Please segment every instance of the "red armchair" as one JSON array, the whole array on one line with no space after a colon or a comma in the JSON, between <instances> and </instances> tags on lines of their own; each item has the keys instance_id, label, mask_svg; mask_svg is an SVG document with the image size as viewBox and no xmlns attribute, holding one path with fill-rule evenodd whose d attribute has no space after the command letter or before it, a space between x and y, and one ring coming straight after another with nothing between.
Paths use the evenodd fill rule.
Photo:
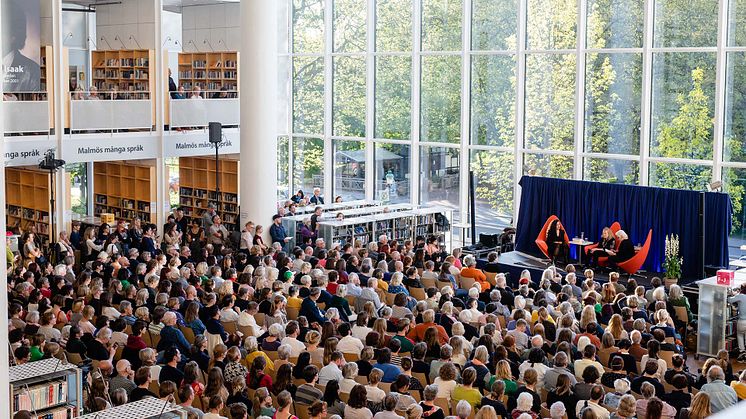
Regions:
<instances>
[{"instance_id":1,"label":"red armchair","mask_svg":"<svg viewBox=\"0 0 746 419\"><path fill-rule=\"evenodd\" d=\"M651 243L652 237L652 229L650 229L647 236L646 240L641 249L631 258L623 262L617 264L618 267L625 272L631 275L634 275L641 268L645 261L647 257L650 250Z\"/></svg>"},{"instance_id":2,"label":"red armchair","mask_svg":"<svg viewBox=\"0 0 746 419\"><path fill-rule=\"evenodd\" d=\"M548 246L546 242L547 232L553 221L560 219L555 215L551 215L547 220L538 235L535 242L543 254L548 258L550 258L548 251ZM565 229L565 242L569 245L569 241L567 233ZM562 225L561 222L560 220L560 225Z\"/></svg>"}]
</instances>

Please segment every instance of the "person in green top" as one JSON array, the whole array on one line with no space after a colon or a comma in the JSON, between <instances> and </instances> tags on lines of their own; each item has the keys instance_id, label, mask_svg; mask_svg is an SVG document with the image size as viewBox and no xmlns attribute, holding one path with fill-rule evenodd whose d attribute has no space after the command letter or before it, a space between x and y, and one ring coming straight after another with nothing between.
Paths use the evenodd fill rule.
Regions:
<instances>
[{"instance_id":1,"label":"person in green top","mask_svg":"<svg viewBox=\"0 0 746 419\"><path fill-rule=\"evenodd\" d=\"M510 397L514 394L517 389L517 383L513 378L511 370L510 365L507 360L501 360L497 363L496 370L496 374L489 377L487 388L491 388L495 381L501 380L505 383L505 387L504 394Z\"/></svg>"},{"instance_id":2,"label":"person in green top","mask_svg":"<svg viewBox=\"0 0 746 419\"><path fill-rule=\"evenodd\" d=\"M454 403L458 403L461 399L467 401L472 407L474 410L481 402L482 395L480 391L473 386L477 376L476 370L472 367L467 367L462 373L462 384L456 386L452 392L452 399Z\"/></svg>"},{"instance_id":3,"label":"person in green top","mask_svg":"<svg viewBox=\"0 0 746 419\"><path fill-rule=\"evenodd\" d=\"M12 271L14 268L15 255L13 253L11 249L11 242L9 237L6 237L6 264L8 271Z\"/></svg>"},{"instance_id":4,"label":"person in green top","mask_svg":"<svg viewBox=\"0 0 746 419\"><path fill-rule=\"evenodd\" d=\"M410 339L405 336L409 333L411 326L410 320L406 318L401 318L397 325L397 333L392 339L400 342L401 346L400 353L410 353L414 347L414 342Z\"/></svg>"},{"instance_id":5,"label":"person in green top","mask_svg":"<svg viewBox=\"0 0 746 419\"><path fill-rule=\"evenodd\" d=\"M688 299L683 293L682 288L678 285L674 284L670 286L669 293L669 302L675 307L685 307L686 309L688 320L690 323L693 319L693 317Z\"/></svg>"},{"instance_id":6,"label":"person in green top","mask_svg":"<svg viewBox=\"0 0 746 419\"><path fill-rule=\"evenodd\" d=\"M44 356L43 352L43 348L45 343L45 335L41 334L37 334L33 336L32 345L30 351L30 362L41 360Z\"/></svg>"},{"instance_id":7,"label":"person in green top","mask_svg":"<svg viewBox=\"0 0 746 419\"><path fill-rule=\"evenodd\" d=\"M350 322L350 317L353 313L346 298L347 292L346 284L341 284L337 286L335 294L332 298L330 305L330 307L334 307L338 309L342 321L346 322Z\"/></svg>"}]
</instances>

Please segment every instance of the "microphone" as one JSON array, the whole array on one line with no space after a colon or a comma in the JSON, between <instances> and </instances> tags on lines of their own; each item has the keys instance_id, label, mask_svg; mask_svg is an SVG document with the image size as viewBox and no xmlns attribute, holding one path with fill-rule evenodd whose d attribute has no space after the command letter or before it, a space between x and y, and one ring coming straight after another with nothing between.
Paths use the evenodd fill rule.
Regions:
<instances>
[{"instance_id":1,"label":"microphone","mask_svg":"<svg viewBox=\"0 0 746 419\"><path fill-rule=\"evenodd\" d=\"M162 416L168 406L170 401L173 399L173 395L168 395L170 396L167 396L164 404L159 414L157 419L161 419Z\"/></svg>"}]
</instances>

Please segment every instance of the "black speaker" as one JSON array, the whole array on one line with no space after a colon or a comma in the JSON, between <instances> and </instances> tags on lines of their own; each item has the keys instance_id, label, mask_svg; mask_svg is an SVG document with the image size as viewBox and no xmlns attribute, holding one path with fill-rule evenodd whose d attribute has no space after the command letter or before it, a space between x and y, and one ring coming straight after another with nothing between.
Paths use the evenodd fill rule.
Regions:
<instances>
[{"instance_id":1,"label":"black speaker","mask_svg":"<svg viewBox=\"0 0 746 419\"><path fill-rule=\"evenodd\" d=\"M222 142L222 124L218 122L209 122L209 141L216 144Z\"/></svg>"}]
</instances>

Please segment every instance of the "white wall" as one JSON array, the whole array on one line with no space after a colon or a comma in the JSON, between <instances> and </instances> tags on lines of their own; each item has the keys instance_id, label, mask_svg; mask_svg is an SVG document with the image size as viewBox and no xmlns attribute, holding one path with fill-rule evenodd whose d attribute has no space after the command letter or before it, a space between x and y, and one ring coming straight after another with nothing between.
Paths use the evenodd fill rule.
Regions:
<instances>
[{"instance_id":1,"label":"white wall","mask_svg":"<svg viewBox=\"0 0 746 419\"><path fill-rule=\"evenodd\" d=\"M40 46L51 46L53 43L52 28L53 24L52 19L52 0L40 0Z\"/></svg>"},{"instance_id":2,"label":"white wall","mask_svg":"<svg viewBox=\"0 0 746 419\"><path fill-rule=\"evenodd\" d=\"M143 49L155 49L155 41L154 37L155 27L155 15L154 4L152 0L127 0L117 4L96 6L96 44L98 50Z\"/></svg>"},{"instance_id":3,"label":"white wall","mask_svg":"<svg viewBox=\"0 0 746 419\"><path fill-rule=\"evenodd\" d=\"M240 45L240 3L235 3L197 6L186 6L182 8L182 48L184 52L237 51Z\"/></svg>"}]
</instances>

